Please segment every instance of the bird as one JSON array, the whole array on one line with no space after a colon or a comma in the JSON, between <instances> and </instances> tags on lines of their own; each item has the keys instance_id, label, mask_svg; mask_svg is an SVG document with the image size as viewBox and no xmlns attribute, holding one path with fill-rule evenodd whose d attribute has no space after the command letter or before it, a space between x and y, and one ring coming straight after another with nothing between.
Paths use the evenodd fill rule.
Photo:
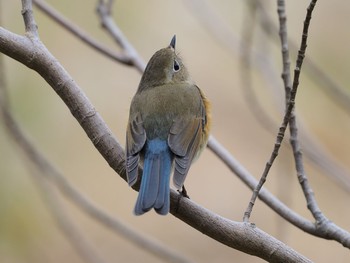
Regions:
<instances>
[{"instance_id":1,"label":"bird","mask_svg":"<svg viewBox=\"0 0 350 263\"><path fill-rule=\"evenodd\" d=\"M153 208L159 215L167 215L170 210L170 178L173 171L173 184L177 190L183 189L184 182L192 162L196 160L207 144L211 126L210 103L208 99L191 78L188 71L181 58L175 51L176 35L171 39L170 45L157 51L150 59L141 78L137 91L131 102L126 134L126 167L127 179L129 186L133 186L139 179L138 168L139 164L143 164L143 169L139 191L134 211L134 215L142 215Z\"/></svg>"}]
</instances>

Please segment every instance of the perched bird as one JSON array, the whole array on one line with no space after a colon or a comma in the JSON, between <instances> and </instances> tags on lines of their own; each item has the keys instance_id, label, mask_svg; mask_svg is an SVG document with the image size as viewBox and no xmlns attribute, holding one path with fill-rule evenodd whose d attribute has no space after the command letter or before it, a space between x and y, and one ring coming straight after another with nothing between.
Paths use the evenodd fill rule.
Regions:
<instances>
[{"instance_id":1,"label":"perched bird","mask_svg":"<svg viewBox=\"0 0 350 263\"><path fill-rule=\"evenodd\" d=\"M129 119L126 138L126 167L128 182L130 186L134 185L138 178L138 163L143 160L143 172L138 196L134 211L135 215L140 215L154 208L158 214L165 215L169 212L170 204L170 180L171 172L174 167L173 184L179 190L183 187L184 181L192 162L198 157L200 153L206 146L209 134L210 122L209 102L201 91L191 79L187 70L181 59L175 52L176 35L174 36L169 46L158 51L154 54L148 63L130 107Z\"/></svg>"}]
</instances>

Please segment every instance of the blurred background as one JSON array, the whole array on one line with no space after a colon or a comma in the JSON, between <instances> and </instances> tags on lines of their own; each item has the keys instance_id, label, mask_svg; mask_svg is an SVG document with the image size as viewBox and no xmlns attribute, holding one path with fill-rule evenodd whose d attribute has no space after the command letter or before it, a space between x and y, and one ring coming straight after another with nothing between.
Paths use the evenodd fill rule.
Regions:
<instances>
[{"instance_id":1,"label":"blurred background","mask_svg":"<svg viewBox=\"0 0 350 263\"><path fill-rule=\"evenodd\" d=\"M278 32L270 27L272 39L264 34L258 17L250 17L246 1L205 1L119 0L113 8L114 16L121 29L146 62L156 50L168 45L172 35L177 34L177 46L194 79L212 102L213 120L212 134L258 179L272 151L283 105L282 64L278 39ZM231 249L209 238L170 215L163 217L151 212L137 218L132 212L137 195L107 164L94 147L62 101L39 75L10 58L4 57L4 67L11 108L15 116L32 141L57 168L80 190L103 209L129 226L171 248L196 262L262 262L262 260ZM84 262L57 226L31 174L31 167L5 132L4 125L0 120L0 261L4 263L21 262ZM34 12L42 41L82 88L123 146L130 101L135 92L141 76L136 69L116 63L92 50L35 8ZM296 107L301 130L307 130L310 136L322 147L346 180L350 178L350 115L324 89L306 69L301 75ZM349 93L350 75L350 35L346 27L349 23L350 1L318 1L311 24L306 60L310 59ZM185 185L192 200L218 214L236 221L241 221L252 192L233 174L222 163L210 150L206 150L190 171ZM349 251L336 242L315 238L286 222L259 200L254 208L251 220L260 228L316 262L349 262ZM69 214L108 262L163 262L102 226L64 198ZM305 157L306 170L320 207L327 217L345 229L350 230L349 189L333 179L334 175L320 168ZM297 180L290 148L283 146L267 180L266 187L291 208L312 221ZM114 49L119 49L101 28L95 11L97 0L51 1L49 3L68 18L100 41ZM264 129L251 110L256 104L247 93L242 68L240 42L251 22L255 22L252 48L257 56L252 55L250 75L253 93L267 114L276 124ZM299 45L302 27L308 1L287 1L288 33L291 40ZM24 32L20 1L1 0L1 26L19 34ZM262 1L275 27L278 23L276 1ZM295 66L296 49L291 47L291 68ZM303 139L300 145L315 153Z\"/></svg>"}]
</instances>

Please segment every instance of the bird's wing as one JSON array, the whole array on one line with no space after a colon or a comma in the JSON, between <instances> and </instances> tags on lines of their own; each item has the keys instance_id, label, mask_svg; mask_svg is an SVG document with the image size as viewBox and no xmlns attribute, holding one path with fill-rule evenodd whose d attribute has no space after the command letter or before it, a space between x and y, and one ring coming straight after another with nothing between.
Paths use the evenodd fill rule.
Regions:
<instances>
[{"instance_id":1,"label":"bird's wing","mask_svg":"<svg viewBox=\"0 0 350 263\"><path fill-rule=\"evenodd\" d=\"M127 131L126 140L126 168L128 180L129 185L131 186L135 184L137 180L138 176L138 165L140 157L140 152L144 145L146 140L146 133L144 129L143 124L142 118L140 113L137 113L133 118L129 120Z\"/></svg>"},{"instance_id":2,"label":"bird's wing","mask_svg":"<svg viewBox=\"0 0 350 263\"><path fill-rule=\"evenodd\" d=\"M179 189L182 187L188 171L192 162L197 156L203 146L202 144L205 144L205 136L206 114L202 99L201 99L197 116L196 115L192 118L186 118L185 116L181 116L175 120L170 130L168 140L168 144L170 148L175 155L175 160L174 158L175 166L174 175L173 179L175 187Z\"/></svg>"}]
</instances>

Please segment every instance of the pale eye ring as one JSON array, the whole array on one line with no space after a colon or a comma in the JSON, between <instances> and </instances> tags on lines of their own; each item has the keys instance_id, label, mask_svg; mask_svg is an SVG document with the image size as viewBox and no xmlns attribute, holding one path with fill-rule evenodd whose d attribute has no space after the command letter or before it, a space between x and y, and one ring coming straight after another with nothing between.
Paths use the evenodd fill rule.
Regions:
<instances>
[{"instance_id":1,"label":"pale eye ring","mask_svg":"<svg viewBox=\"0 0 350 263\"><path fill-rule=\"evenodd\" d=\"M178 60L174 60L173 68L174 72L176 72L180 70L180 66L178 62L176 61Z\"/></svg>"}]
</instances>

